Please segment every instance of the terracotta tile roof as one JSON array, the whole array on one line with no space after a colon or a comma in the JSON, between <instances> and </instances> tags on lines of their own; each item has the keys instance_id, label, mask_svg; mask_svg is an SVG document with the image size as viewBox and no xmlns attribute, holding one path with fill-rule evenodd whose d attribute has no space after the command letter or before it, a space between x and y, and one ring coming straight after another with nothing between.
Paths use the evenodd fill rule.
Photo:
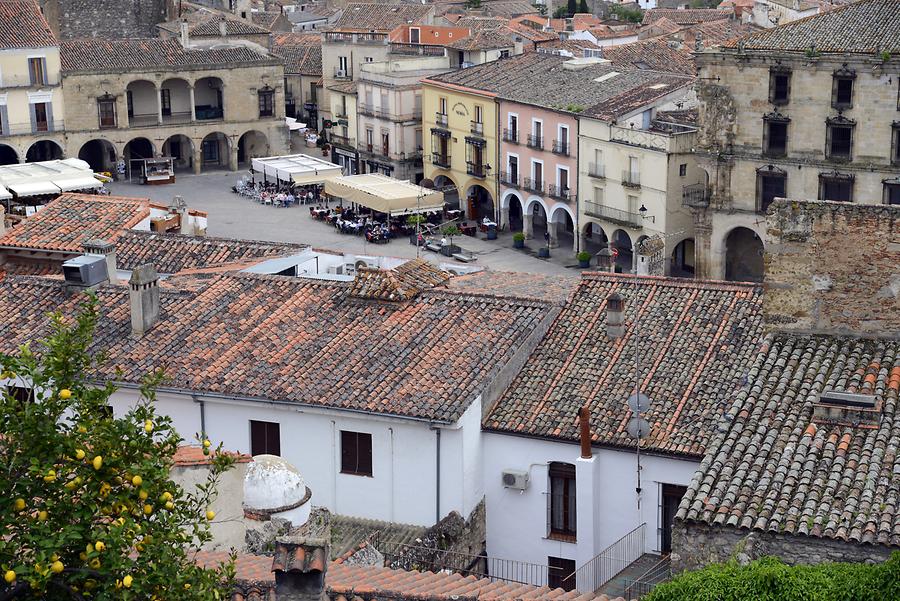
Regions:
<instances>
[{"instance_id":1,"label":"terracotta tile roof","mask_svg":"<svg viewBox=\"0 0 900 601\"><path fill-rule=\"evenodd\" d=\"M407 262L393 269L363 268L359 269L349 289L349 295L355 298L389 301L406 301L412 299L423 291L441 285L451 277L448 273L442 271L424 259L414 259Z\"/></svg>"},{"instance_id":2,"label":"terracotta tile roof","mask_svg":"<svg viewBox=\"0 0 900 601\"><path fill-rule=\"evenodd\" d=\"M565 39L567 40L553 40L541 43L537 47L539 51L562 50L568 51L575 57L584 57L584 50L594 51L602 48L590 40Z\"/></svg>"},{"instance_id":3,"label":"terracotta tile roof","mask_svg":"<svg viewBox=\"0 0 900 601\"><path fill-rule=\"evenodd\" d=\"M486 29L473 32L465 38L458 39L446 44L447 48L464 51L498 49L499 48L511 48L515 46L514 38L518 35L505 26L495 29Z\"/></svg>"},{"instance_id":4,"label":"terracotta tile roof","mask_svg":"<svg viewBox=\"0 0 900 601\"><path fill-rule=\"evenodd\" d=\"M743 23L735 21L729 19L702 23L692 26L683 31L683 37L693 39L699 34L705 47L720 45L727 41L732 40L764 30L763 28L750 23Z\"/></svg>"},{"instance_id":5,"label":"terracotta tile roof","mask_svg":"<svg viewBox=\"0 0 900 601\"><path fill-rule=\"evenodd\" d=\"M535 274L522 272L508 272L484 270L476 273L454 277L447 281L446 286L452 290L505 297L530 298L557 303L561 303L571 296L579 285L580 279L576 274L563 276Z\"/></svg>"},{"instance_id":6,"label":"terracotta tile roof","mask_svg":"<svg viewBox=\"0 0 900 601\"><path fill-rule=\"evenodd\" d=\"M736 394L721 423L722 433L712 442L683 499L677 515L679 519L753 530L809 536L850 542L900 546L900 413L900 340L878 340L819 335L811 336L776 334L769 337L763 351L751 366L746 384ZM872 422L855 418L828 420L814 414L814 405L823 389L873 395L880 412Z\"/></svg>"},{"instance_id":7,"label":"terracotta tile roof","mask_svg":"<svg viewBox=\"0 0 900 601\"><path fill-rule=\"evenodd\" d=\"M194 11L182 12L182 18L159 24L158 28L174 34L180 34L182 19L186 21L190 35L197 37L218 37L222 35L220 27L221 22L225 23L225 36L242 35L266 35L270 31L264 27L219 11L215 11L202 7L197 7Z\"/></svg>"},{"instance_id":8,"label":"terracotta tile roof","mask_svg":"<svg viewBox=\"0 0 900 601\"><path fill-rule=\"evenodd\" d=\"M95 239L102 239L113 242L126 230L135 226L150 215L150 199L65 193L46 205L43 209L8 231L0 239L0 247L9 247L81 253L83 243Z\"/></svg>"},{"instance_id":9,"label":"terracotta tile roof","mask_svg":"<svg viewBox=\"0 0 900 601\"><path fill-rule=\"evenodd\" d=\"M533 42L537 42L558 39L558 34L554 32L546 32L537 30L523 24L511 22L507 26L508 28L517 34Z\"/></svg>"},{"instance_id":10,"label":"terracotta tile roof","mask_svg":"<svg viewBox=\"0 0 900 601\"><path fill-rule=\"evenodd\" d=\"M344 81L342 82L336 82L328 85L327 88L332 91L345 94L353 95L357 95L357 91L358 81Z\"/></svg>"},{"instance_id":11,"label":"terracotta tile roof","mask_svg":"<svg viewBox=\"0 0 900 601\"><path fill-rule=\"evenodd\" d=\"M284 33L274 35L272 52L285 60L285 73L315 76L322 76L322 52L321 35L316 34Z\"/></svg>"},{"instance_id":12,"label":"terracotta tile roof","mask_svg":"<svg viewBox=\"0 0 900 601\"><path fill-rule=\"evenodd\" d=\"M64 41L60 46L62 68L64 72L93 71L105 72L110 71L152 70L160 68L171 69L191 69L215 67L228 68L238 66L268 64L280 64L279 60L242 45L227 46L219 45L212 48L184 48L177 39L140 38L107 40L92 38Z\"/></svg>"},{"instance_id":13,"label":"terracotta tile roof","mask_svg":"<svg viewBox=\"0 0 900 601\"><path fill-rule=\"evenodd\" d=\"M0 48L4 49L27 48L41 48L54 46L58 44L36 0L5 0L0 3Z\"/></svg>"},{"instance_id":14,"label":"terracotta tile roof","mask_svg":"<svg viewBox=\"0 0 900 601\"><path fill-rule=\"evenodd\" d=\"M525 0L484 0L481 4L481 8L487 15L510 18L526 14L535 14L539 12L532 2Z\"/></svg>"},{"instance_id":15,"label":"terracotta tile roof","mask_svg":"<svg viewBox=\"0 0 900 601\"><path fill-rule=\"evenodd\" d=\"M387 303L351 298L347 283L280 276L224 273L196 293L161 288L161 320L140 339L131 339L128 294L124 286L102 286L98 291L103 316L96 339L97 348L105 350L108 360L96 377L136 383L154 367L166 367L169 386L180 389L451 422L458 419L496 371L516 353L522 341L543 321L551 305L528 299L501 299L436 289L423 292L406 303ZM76 295L66 295L62 282L17 276L0 281L0 349L12 353L24 341L40 339L47 334L48 311L55 309L71 315L80 302Z\"/></svg>"},{"instance_id":16,"label":"terracotta tile roof","mask_svg":"<svg viewBox=\"0 0 900 601\"><path fill-rule=\"evenodd\" d=\"M498 29L504 26L509 22L508 19L498 17L476 16L467 15L461 17L456 24L457 27L463 27L467 28L471 31L478 31Z\"/></svg>"},{"instance_id":17,"label":"terracotta tile roof","mask_svg":"<svg viewBox=\"0 0 900 601\"><path fill-rule=\"evenodd\" d=\"M426 22L433 9L430 5L394 3L351 3L346 6L332 30L347 30L388 32L401 25L422 23Z\"/></svg>"},{"instance_id":18,"label":"terracotta tile roof","mask_svg":"<svg viewBox=\"0 0 900 601\"><path fill-rule=\"evenodd\" d=\"M382 541L395 542L405 544L413 544L425 534L427 528L420 526L396 523L334 514L330 516L331 539L331 551L332 559L337 559L351 554L367 541L376 536Z\"/></svg>"},{"instance_id":19,"label":"terracotta tile roof","mask_svg":"<svg viewBox=\"0 0 900 601\"><path fill-rule=\"evenodd\" d=\"M646 25L652 23L658 19L665 18L679 25L691 25L702 22L719 20L728 18L733 14L731 10L713 9L677 9L653 8L645 11L643 16L642 25Z\"/></svg>"},{"instance_id":20,"label":"terracotta tile roof","mask_svg":"<svg viewBox=\"0 0 900 601\"><path fill-rule=\"evenodd\" d=\"M253 23L270 31L275 22L283 14L279 11L257 11L251 13L251 18Z\"/></svg>"},{"instance_id":21,"label":"terracotta tile roof","mask_svg":"<svg viewBox=\"0 0 900 601\"><path fill-rule=\"evenodd\" d=\"M692 76L696 74L696 69L691 51L693 50L679 44L677 48L672 48L664 38L654 38L628 44L616 45L603 48L603 57L611 61L613 65L683 74Z\"/></svg>"},{"instance_id":22,"label":"terracotta tile roof","mask_svg":"<svg viewBox=\"0 0 900 601\"><path fill-rule=\"evenodd\" d=\"M682 29L683 25L680 25L665 17L661 17L652 21L649 26L643 26L646 28L652 28L654 34L661 35L674 33Z\"/></svg>"},{"instance_id":23,"label":"terracotta tile roof","mask_svg":"<svg viewBox=\"0 0 900 601\"><path fill-rule=\"evenodd\" d=\"M519 601L525 599L537 601L624 601L620 598L612 599L605 595L587 594L577 592L502 581L492 581L486 578L466 577L456 574L409 571L379 567L349 565L335 562L331 562L325 575L325 591L330 599L362 597L382 599L386 601L450 601L454 599L476 599L480 601ZM238 591L233 599L245 598L249 594L265 595L274 587L273 558L265 556L239 554L236 563L236 578ZM228 560L228 552L199 552L196 556L196 562L203 566L212 567Z\"/></svg>"},{"instance_id":24,"label":"terracotta tile roof","mask_svg":"<svg viewBox=\"0 0 900 601\"><path fill-rule=\"evenodd\" d=\"M583 109L580 114L605 119L612 119L636 110L674 92L692 85L693 78L677 74L637 69L625 69L602 63L591 64L577 70L566 69L563 65L569 58L538 52L530 52L518 56L490 62L428 78L424 82L446 83L486 92L507 100L565 111L567 106L578 105ZM540 86L533 85L535 81L542 81ZM598 81L603 75L607 78Z\"/></svg>"},{"instance_id":25,"label":"terracotta tile roof","mask_svg":"<svg viewBox=\"0 0 900 601\"><path fill-rule=\"evenodd\" d=\"M174 465L178 467L188 467L193 466L208 465L215 454L214 450L208 455L204 455L202 446L184 445L178 447L173 457ZM250 455L239 453L224 453L234 457L237 463L248 463L254 460Z\"/></svg>"},{"instance_id":26,"label":"terracotta tile roof","mask_svg":"<svg viewBox=\"0 0 900 601\"><path fill-rule=\"evenodd\" d=\"M653 428L642 447L660 452L697 457L701 456L730 395L739 387L747 366L758 349L762 338L761 290L751 285L651 277L639 277L636 291L634 277L597 273L586 274L570 302L562 309L547 334L484 422L484 429L574 441L578 439L576 413L586 403L591 411L591 430L594 443L634 448L634 442L624 429L631 414L625 402L634 389L635 351L640 348L644 367L642 391L654 401L645 416ZM606 298L615 291L625 298L625 336L612 342L606 334ZM639 327L630 326L638 309Z\"/></svg>"},{"instance_id":27,"label":"terracotta tile roof","mask_svg":"<svg viewBox=\"0 0 900 601\"><path fill-rule=\"evenodd\" d=\"M142 264L153 263L160 274L172 274L188 270L207 268L245 262L249 260L279 257L299 253L308 248L304 245L259 241L160 233L130 230L123 233L116 242L117 268L128 270L132 270Z\"/></svg>"},{"instance_id":28,"label":"terracotta tile roof","mask_svg":"<svg viewBox=\"0 0 900 601\"><path fill-rule=\"evenodd\" d=\"M854 53L873 54L877 52L888 52L894 54L900 52L900 3L896 0L860 0L822 13L791 22L725 43L722 47L737 48L740 42L745 50L776 50L805 52L813 45L818 53Z\"/></svg>"}]
</instances>

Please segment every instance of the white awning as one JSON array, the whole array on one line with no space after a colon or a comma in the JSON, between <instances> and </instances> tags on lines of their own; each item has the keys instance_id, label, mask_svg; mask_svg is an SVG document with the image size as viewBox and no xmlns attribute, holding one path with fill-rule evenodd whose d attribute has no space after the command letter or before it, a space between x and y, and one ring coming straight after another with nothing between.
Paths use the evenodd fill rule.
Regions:
<instances>
[{"instance_id":1,"label":"white awning","mask_svg":"<svg viewBox=\"0 0 900 601\"><path fill-rule=\"evenodd\" d=\"M267 180L269 179L300 184L322 183L327 179L341 175L341 167L328 161L307 155L302 154L277 157L253 158L251 164L253 173L264 173Z\"/></svg>"},{"instance_id":2,"label":"white awning","mask_svg":"<svg viewBox=\"0 0 900 601\"><path fill-rule=\"evenodd\" d=\"M101 188L103 184L95 178L90 176L81 176L76 178L54 179L52 183L64 192L78 190Z\"/></svg>"},{"instance_id":3,"label":"white awning","mask_svg":"<svg viewBox=\"0 0 900 601\"><path fill-rule=\"evenodd\" d=\"M5 187L1 186L0 187L0 200L4 200L11 199L12 195Z\"/></svg>"},{"instance_id":4,"label":"white awning","mask_svg":"<svg viewBox=\"0 0 900 601\"><path fill-rule=\"evenodd\" d=\"M48 181L35 181L33 182L26 182L10 184L9 189L18 197L36 196L50 194L56 194L60 193L59 187Z\"/></svg>"},{"instance_id":5,"label":"white awning","mask_svg":"<svg viewBox=\"0 0 900 601\"><path fill-rule=\"evenodd\" d=\"M371 208L376 211L393 215L442 210L444 203L444 196L441 192L419 186L403 180L399 180L380 174L373 173L338 177L325 181L325 193Z\"/></svg>"}]
</instances>

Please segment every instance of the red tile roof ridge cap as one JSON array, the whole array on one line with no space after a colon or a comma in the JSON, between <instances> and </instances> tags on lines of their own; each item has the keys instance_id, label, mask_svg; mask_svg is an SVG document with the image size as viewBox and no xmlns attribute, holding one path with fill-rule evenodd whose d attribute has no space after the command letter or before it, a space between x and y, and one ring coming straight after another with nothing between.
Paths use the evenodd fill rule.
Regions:
<instances>
[{"instance_id":1,"label":"red tile roof ridge cap","mask_svg":"<svg viewBox=\"0 0 900 601\"><path fill-rule=\"evenodd\" d=\"M753 282L735 282L723 280L682 278L667 276L622 274L597 271L584 271L582 275L582 281L597 280L632 282L636 279L643 284L653 283L675 287L694 288L706 288L716 290L750 290L757 289L762 290L762 284Z\"/></svg>"},{"instance_id":2,"label":"red tile roof ridge cap","mask_svg":"<svg viewBox=\"0 0 900 601\"><path fill-rule=\"evenodd\" d=\"M237 242L245 244L253 244L268 245L278 247L296 247L302 249L310 248L308 244L284 242L253 239L235 238L220 236L202 236L172 232L156 232L148 230L132 230L126 232L131 235L148 236L196 241L202 243L207 241L228 243Z\"/></svg>"},{"instance_id":3,"label":"red tile roof ridge cap","mask_svg":"<svg viewBox=\"0 0 900 601\"><path fill-rule=\"evenodd\" d=\"M429 295L459 297L471 297L487 299L497 301L512 301L527 306L560 306L564 303L561 301L553 301L509 294L473 291L465 289L453 289L440 287L442 288L433 288L422 292L423 296Z\"/></svg>"}]
</instances>

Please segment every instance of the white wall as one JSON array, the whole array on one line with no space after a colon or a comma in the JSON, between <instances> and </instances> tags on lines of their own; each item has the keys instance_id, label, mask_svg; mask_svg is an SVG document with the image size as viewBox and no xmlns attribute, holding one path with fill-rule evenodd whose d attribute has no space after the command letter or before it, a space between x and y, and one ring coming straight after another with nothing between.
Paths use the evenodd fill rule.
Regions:
<instances>
[{"instance_id":1,"label":"white wall","mask_svg":"<svg viewBox=\"0 0 900 601\"><path fill-rule=\"evenodd\" d=\"M575 512L592 511L596 531L590 535L578 532L579 542L571 543L548 539L547 525L549 486L546 465L553 460L575 464L580 454L578 445L495 433L483 433L484 476L487 528L487 551L489 556L546 565L548 556L552 556L579 561L579 544L596 546L599 552L643 522L647 523L645 548L647 552L657 551L660 546L659 523L660 483L687 485L700 462L654 456L642 455L642 489L641 509L637 510L635 453L594 448L595 472L601 480L592 484L576 480L576 488L580 502L582 486L597 491L590 510L579 504ZM530 472L530 484L524 492L508 489L502 486L501 473L505 468Z\"/></svg>"}]
</instances>

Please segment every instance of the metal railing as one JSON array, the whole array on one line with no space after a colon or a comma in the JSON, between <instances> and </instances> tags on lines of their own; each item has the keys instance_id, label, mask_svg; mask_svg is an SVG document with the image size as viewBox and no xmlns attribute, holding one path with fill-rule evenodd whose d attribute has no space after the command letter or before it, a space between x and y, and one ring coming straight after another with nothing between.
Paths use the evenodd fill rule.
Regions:
<instances>
[{"instance_id":1,"label":"metal railing","mask_svg":"<svg viewBox=\"0 0 900 601\"><path fill-rule=\"evenodd\" d=\"M502 141L519 144L519 135L518 130L504 128L502 134Z\"/></svg>"},{"instance_id":2,"label":"metal railing","mask_svg":"<svg viewBox=\"0 0 900 601\"><path fill-rule=\"evenodd\" d=\"M379 541L376 536L368 542L385 557L385 567L396 569L436 572L449 571L465 576L472 575L496 581L502 581L526 584L546 583L549 569L546 565L534 564L526 562L488 557L484 555L476 555L388 541Z\"/></svg>"},{"instance_id":3,"label":"metal railing","mask_svg":"<svg viewBox=\"0 0 900 601\"><path fill-rule=\"evenodd\" d=\"M561 200L566 201L570 201L570 190L568 186L559 186L551 183L548 187L548 194L552 197Z\"/></svg>"},{"instance_id":4,"label":"metal railing","mask_svg":"<svg viewBox=\"0 0 900 601\"><path fill-rule=\"evenodd\" d=\"M651 593L656 586L671 579L672 575L671 560L668 555L661 559L658 563L634 580L625 579L624 597L628 599L638 599Z\"/></svg>"},{"instance_id":5,"label":"metal railing","mask_svg":"<svg viewBox=\"0 0 900 601\"><path fill-rule=\"evenodd\" d=\"M514 187L519 187L519 179L518 174L514 174L504 171L500 171L500 183L507 186Z\"/></svg>"},{"instance_id":6,"label":"metal railing","mask_svg":"<svg viewBox=\"0 0 900 601\"><path fill-rule=\"evenodd\" d=\"M599 178L605 178L605 165L597 163L589 163L588 169L588 173L590 177Z\"/></svg>"},{"instance_id":7,"label":"metal railing","mask_svg":"<svg viewBox=\"0 0 900 601\"><path fill-rule=\"evenodd\" d=\"M539 149L543 149L543 136L537 136L532 134L528 134L527 139L527 146L532 148Z\"/></svg>"},{"instance_id":8,"label":"metal railing","mask_svg":"<svg viewBox=\"0 0 900 601\"><path fill-rule=\"evenodd\" d=\"M435 118L436 124L443 127L448 127L448 115L443 113L437 112Z\"/></svg>"},{"instance_id":9,"label":"metal railing","mask_svg":"<svg viewBox=\"0 0 900 601\"><path fill-rule=\"evenodd\" d=\"M594 592L643 555L645 548L645 538L646 522L642 524L615 542L564 579L564 583L574 578L576 590L586 592Z\"/></svg>"},{"instance_id":10,"label":"metal railing","mask_svg":"<svg viewBox=\"0 0 900 601\"><path fill-rule=\"evenodd\" d=\"M472 176L481 178L485 178L487 174L486 167L484 164L476 163L467 160L467 174Z\"/></svg>"},{"instance_id":11,"label":"metal railing","mask_svg":"<svg viewBox=\"0 0 900 601\"><path fill-rule=\"evenodd\" d=\"M359 103L357 107L357 112L359 115L370 116L375 116L375 109L374 105L370 104L363 103Z\"/></svg>"},{"instance_id":12,"label":"metal railing","mask_svg":"<svg viewBox=\"0 0 900 601\"><path fill-rule=\"evenodd\" d=\"M470 122L470 132L479 135L483 135L484 126L482 122L473 121Z\"/></svg>"},{"instance_id":13,"label":"metal railing","mask_svg":"<svg viewBox=\"0 0 900 601\"><path fill-rule=\"evenodd\" d=\"M446 155L434 154L432 156L432 164L444 168L450 168L451 158L449 154Z\"/></svg>"},{"instance_id":14,"label":"metal railing","mask_svg":"<svg viewBox=\"0 0 900 601\"><path fill-rule=\"evenodd\" d=\"M355 140L349 137L336 134L329 134L329 141L333 144L337 144L350 147L355 147Z\"/></svg>"},{"instance_id":15,"label":"metal railing","mask_svg":"<svg viewBox=\"0 0 900 601\"><path fill-rule=\"evenodd\" d=\"M0 132L0 136L18 135L49 132L64 131L64 120L54 120L45 122L35 123L34 127L31 123L13 123L11 124L3 123Z\"/></svg>"},{"instance_id":16,"label":"metal railing","mask_svg":"<svg viewBox=\"0 0 900 601\"><path fill-rule=\"evenodd\" d=\"M529 178L524 178L524 189L540 194L544 194L544 185L543 181L539 179Z\"/></svg>"},{"instance_id":17,"label":"metal railing","mask_svg":"<svg viewBox=\"0 0 900 601\"><path fill-rule=\"evenodd\" d=\"M633 172L629 170L624 170L622 173L622 177L621 181L623 185L631 187L640 187L640 174L637 172Z\"/></svg>"},{"instance_id":18,"label":"metal railing","mask_svg":"<svg viewBox=\"0 0 900 601\"><path fill-rule=\"evenodd\" d=\"M600 218L612 222L638 228L643 227L643 219L639 214L609 207L590 201L585 201L584 204L586 214L590 216Z\"/></svg>"},{"instance_id":19,"label":"metal railing","mask_svg":"<svg viewBox=\"0 0 900 601\"><path fill-rule=\"evenodd\" d=\"M552 146L552 152L556 154L565 155L569 155L570 151L570 145L568 141L562 141L554 140Z\"/></svg>"},{"instance_id":20,"label":"metal railing","mask_svg":"<svg viewBox=\"0 0 900 601\"><path fill-rule=\"evenodd\" d=\"M682 200L682 206L690 208L705 208L709 206L711 190L709 186L704 184L691 184L683 187Z\"/></svg>"},{"instance_id":21,"label":"metal railing","mask_svg":"<svg viewBox=\"0 0 900 601\"><path fill-rule=\"evenodd\" d=\"M390 46L389 52L395 54L427 56L445 56L446 50L443 46L392 42Z\"/></svg>"}]
</instances>

